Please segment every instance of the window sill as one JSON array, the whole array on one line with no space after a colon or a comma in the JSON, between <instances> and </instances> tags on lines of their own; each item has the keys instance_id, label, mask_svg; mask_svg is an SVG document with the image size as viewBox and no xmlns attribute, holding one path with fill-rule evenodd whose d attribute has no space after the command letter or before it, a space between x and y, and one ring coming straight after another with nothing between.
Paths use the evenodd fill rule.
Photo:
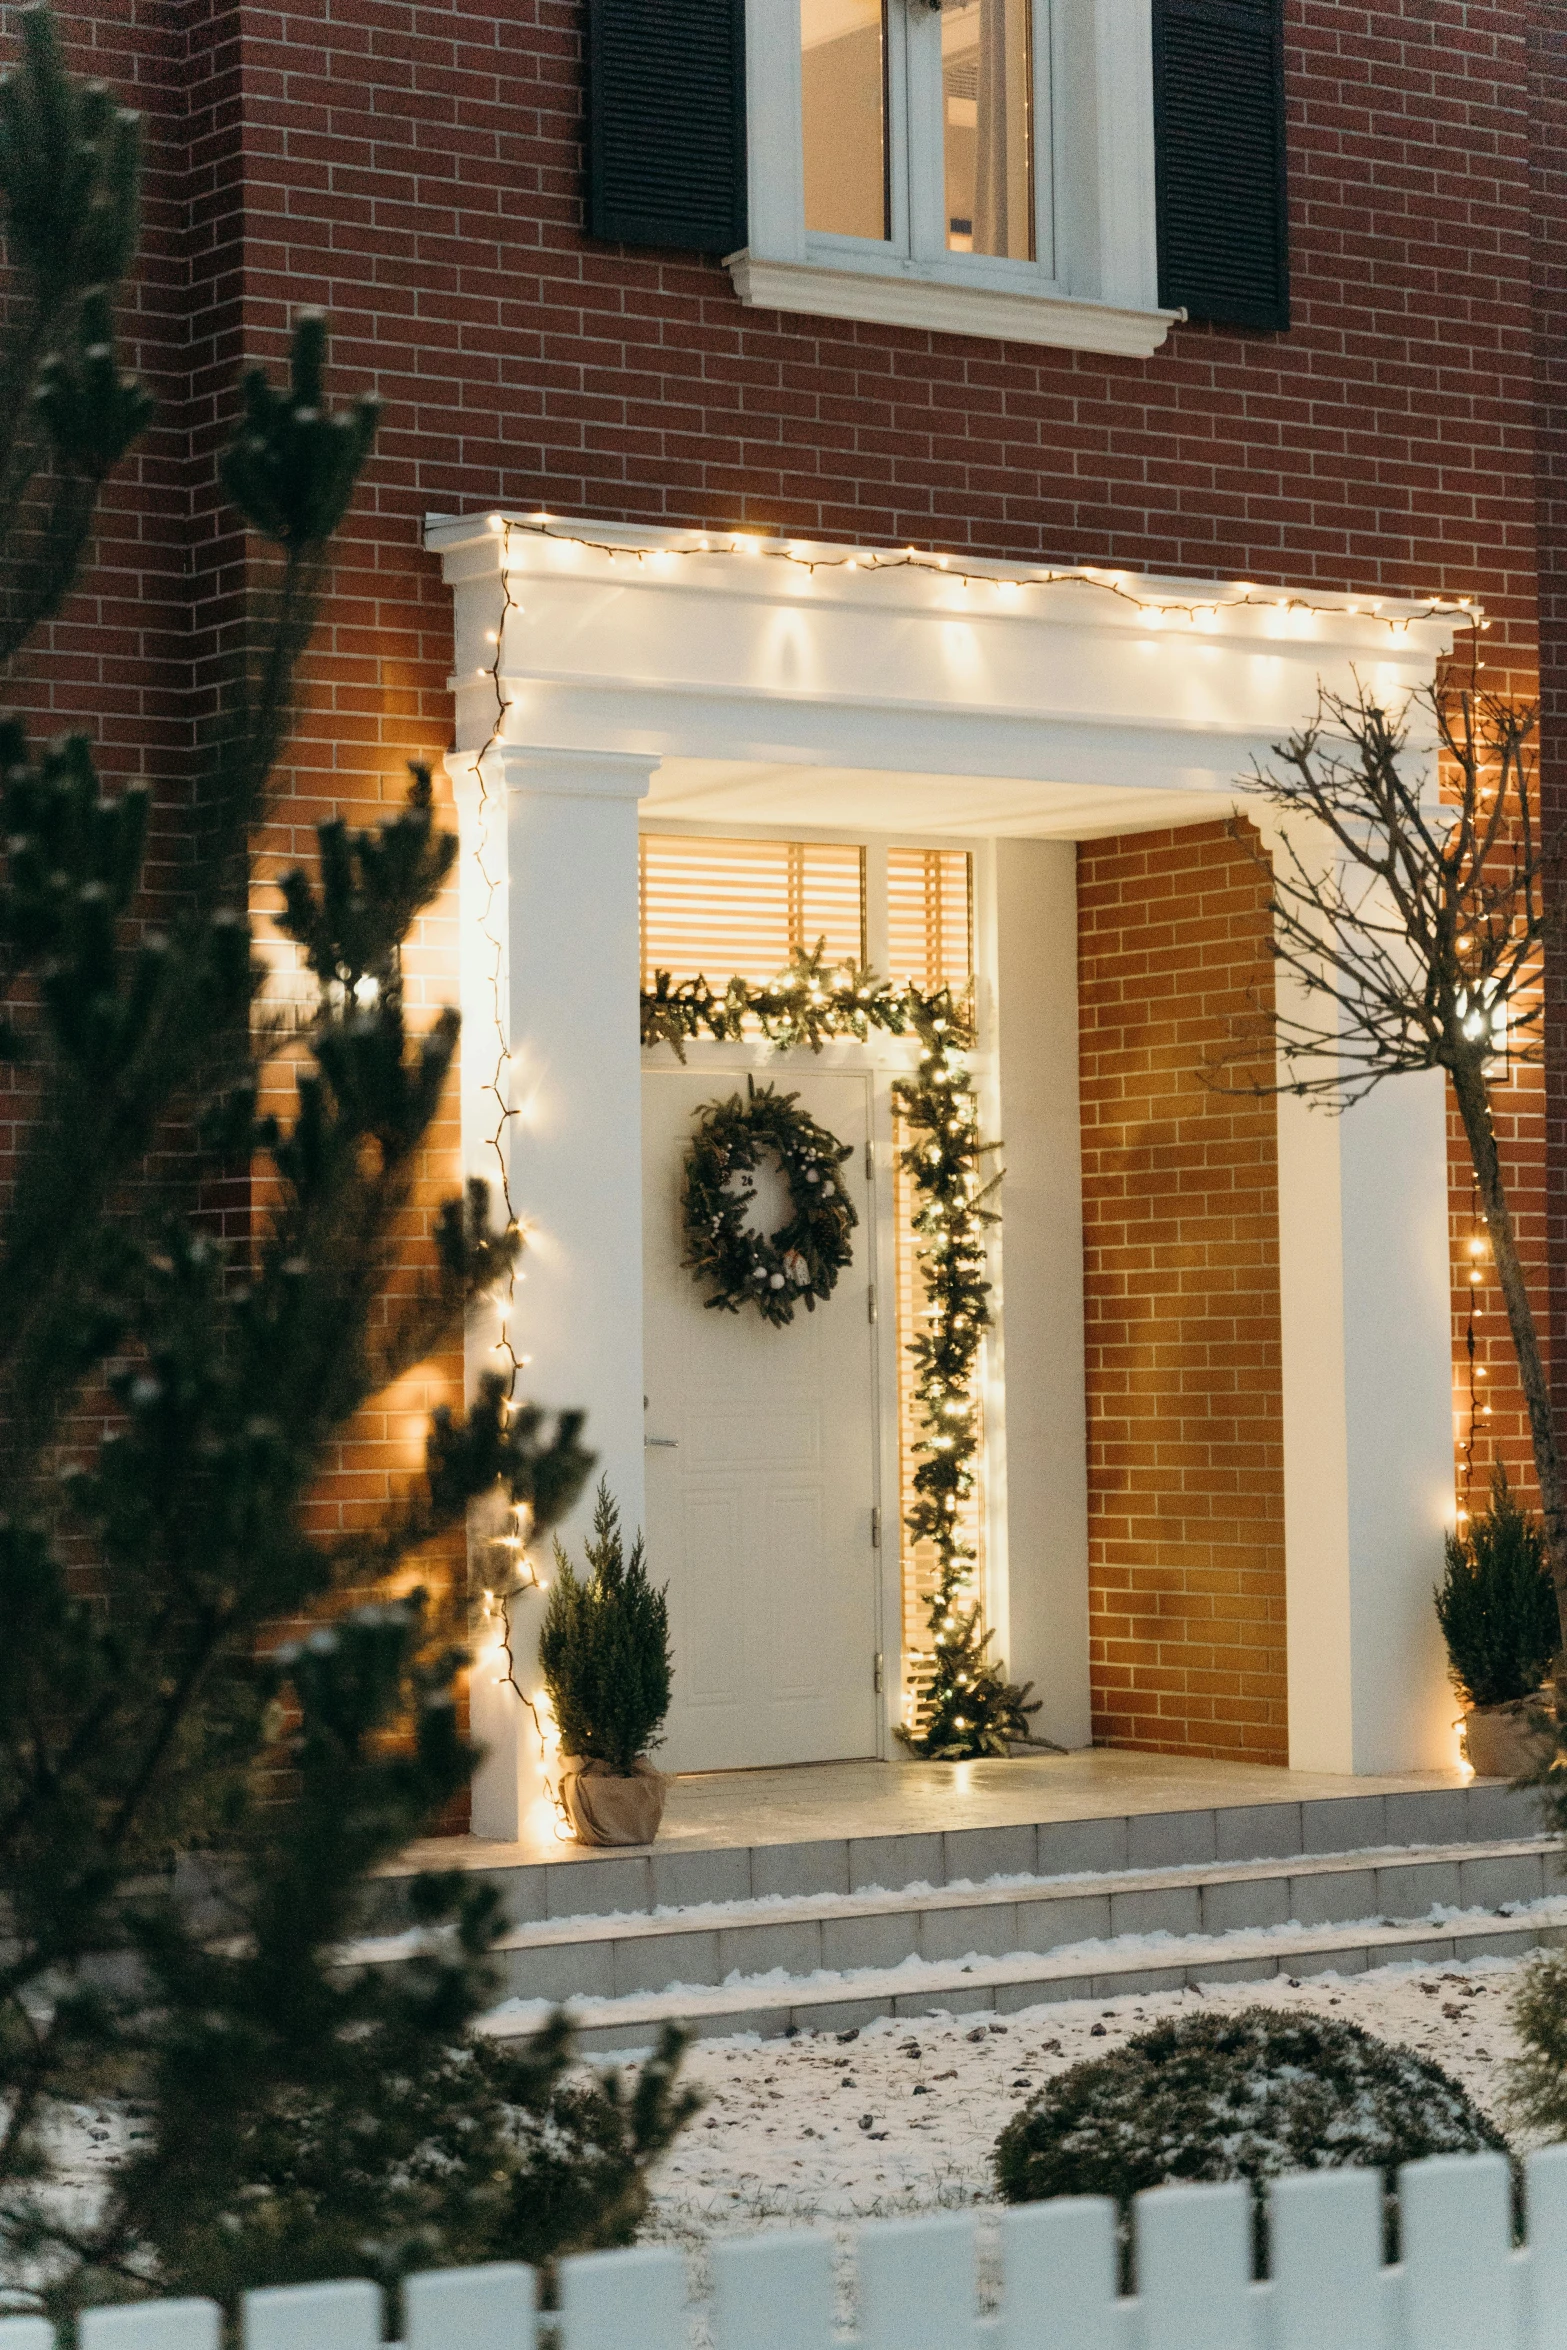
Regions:
<instances>
[{"instance_id":1,"label":"window sill","mask_svg":"<svg viewBox=\"0 0 1567 2350\"><path fill-rule=\"evenodd\" d=\"M1093 301L942 283L910 274L876 274L809 263L772 261L741 251L725 261L741 301L750 306L1128 357L1147 358L1164 343L1171 325L1185 314L1178 311L1121 309Z\"/></svg>"}]
</instances>

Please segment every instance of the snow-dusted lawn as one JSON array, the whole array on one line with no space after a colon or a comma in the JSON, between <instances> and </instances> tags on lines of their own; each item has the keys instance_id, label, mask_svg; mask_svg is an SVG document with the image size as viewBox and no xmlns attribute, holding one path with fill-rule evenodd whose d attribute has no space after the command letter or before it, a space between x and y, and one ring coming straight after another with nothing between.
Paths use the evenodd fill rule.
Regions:
<instances>
[{"instance_id":1,"label":"snow-dusted lawn","mask_svg":"<svg viewBox=\"0 0 1567 2350\"><path fill-rule=\"evenodd\" d=\"M649 2236L688 2243L765 2224L827 2222L989 2201L991 2148L1004 2122L1045 2080L1082 2058L1106 2052L1149 2022L1196 2008L1235 2009L1254 2004L1332 2012L1438 2060L1508 2130L1502 2066L1517 2050L1508 2010L1518 1970L1509 1960L1481 1959L1470 1965L1401 1965L1349 1976L1326 1975L1038 2006L1008 2018L888 2019L843 2035L826 2032L764 2042L749 2036L696 2042L685 2059L687 2076L709 2099L660 2168ZM107 2166L132 2143L144 2125L110 2104L78 2107L60 2133L61 2199L74 2218L88 2217Z\"/></svg>"},{"instance_id":2,"label":"snow-dusted lawn","mask_svg":"<svg viewBox=\"0 0 1567 2350\"><path fill-rule=\"evenodd\" d=\"M849 2034L802 2034L793 2040L715 2039L693 2045L686 2074L710 2099L661 2167L652 2235L687 2241L772 2220L798 2223L915 2211L990 2200L990 2151L1004 2122L1042 2082L1080 2059L1107 2051L1150 2022L1199 2007L1222 2010L1258 2004L1335 2014L1441 2062L1507 2130L1501 2066L1517 2049L1507 2011L1518 1968L1493 1958L1464 1966L1390 1966L1376 1971L1043 2005L1006 2018L888 2019Z\"/></svg>"}]
</instances>

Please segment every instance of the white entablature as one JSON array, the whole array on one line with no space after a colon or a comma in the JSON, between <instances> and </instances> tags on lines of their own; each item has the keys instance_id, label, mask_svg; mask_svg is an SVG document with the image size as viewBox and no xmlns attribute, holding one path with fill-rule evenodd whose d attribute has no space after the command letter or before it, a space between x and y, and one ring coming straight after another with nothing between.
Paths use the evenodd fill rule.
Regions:
<instances>
[{"instance_id":1,"label":"white entablature","mask_svg":"<svg viewBox=\"0 0 1567 2350\"><path fill-rule=\"evenodd\" d=\"M1349 693L1357 675L1385 702L1426 681L1470 614L1456 604L1360 598L1087 567L1026 566L944 554L495 514L430 521L426 537L455 593L458 743L465 750L495 740L641 755L662 762L650 796L668 816L1074 838L1228 812L1237 780L1315 709L1318 686Z\"/></svg>"}]
</instances>

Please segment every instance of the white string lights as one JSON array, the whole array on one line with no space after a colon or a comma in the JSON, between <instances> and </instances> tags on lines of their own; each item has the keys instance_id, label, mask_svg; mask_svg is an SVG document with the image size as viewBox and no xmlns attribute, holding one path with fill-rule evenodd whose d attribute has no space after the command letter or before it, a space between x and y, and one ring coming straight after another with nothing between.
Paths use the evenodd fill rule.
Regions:
<instances>
[{"instance_id":1,"label":"white string lights","mask_svg":"<svg viewBox=\"0 0 1567 2350\"><path fill-rule=\"evenodd\" d=\"M493 789L488 765L503 741L511 704L504 685L504 643L507 618L521 610L502 562L503 603L496 628L488 634L494 653L484 672L494 683L495 715L488 737L473 762L479 795L472 861L479 880L477 930L484 944L483 978L488 1024L494 1035L494 1058L476 1090L493 1105L493 1124L482 1140L486 1156L492 1157L507 1230L522 1245L526 1231L512 1192L507 1130L520 1113L511 1098L512 1055L505 997L507 946L498 911L507 896L505 789ZM479 1613L488 1633L497 1686L509 1686L530 1715L540 1744L545 1795L559 1837L570 1829L551 1774L560 1742L547 1693L530 1694L518 1676L510 1606L521 1592L546 1588L529 1550L530 1516L526 1502L511 1505L509 1530L488 1539L505 1563L507 1581L484 1588ZM513 1337L517 1287L522 1277L513 1259L498 1306L498 1331L492 1350L508 1382L502 1411L508 1418L515 1403L519 1379L531 1358L518 1350Z\"/></svg>"},{"instance_id":2,"label":"white string lights","mask_svg":"<svg viewBox=\"0 0 1567 2350\"><path fill-rule=\"evenodd\" d=\"M1479 1209L1478 1194L1472 1188L1471 1233L1467 1245L1465 1265L1466 1318L1465 1349L1467 1376L1467 1424L1462 1454L1461 1496L1456 1515L1460 1527L1469 1520L1476 1439L1480 1421L1492 1417L1492 1408L1479 1384L1488 1377L1487 1367L1479 1361L1479 1323L1484 1313L1481 1297L1488 1246Z\"/></svg>"},{"instance_id":3,"label":"white string lights","mask_svg":"<svg viewBox=\"0 0 1567 2350\"><path fill-rule=\"evenodd\" d=\"M912 571L932 574L966 593L991 590L1002 606L1020 604L1025 590L1087 586L1135 609L1152 628L1182 621L1198 632L1220 627L1224 614L1242 610L1348 616L1379 623L1394 638L1406 638L1415 622L1445 617L1483 631L1491 627L1475 597L1432 594L1407 600L1416 608L1387 616L1381 610L1391 597L1322 596L1239 581L1210 597L1138 593L1136 574L1120 568L1093 566L1039 566L1002 578L992 571L966 568L959 557L914 547L833 553L802 540L745 531L698 531L690 545L648 548L627 546L560 523L543 511L526 519L490 514L487 527L503 539L501 574L507 575L514 537L529 538L604 556L611 566L623 563L667 574L683 561L719 557L788 564L809 576L824 573L876 575Z\"/></svg>"}]
</instances>

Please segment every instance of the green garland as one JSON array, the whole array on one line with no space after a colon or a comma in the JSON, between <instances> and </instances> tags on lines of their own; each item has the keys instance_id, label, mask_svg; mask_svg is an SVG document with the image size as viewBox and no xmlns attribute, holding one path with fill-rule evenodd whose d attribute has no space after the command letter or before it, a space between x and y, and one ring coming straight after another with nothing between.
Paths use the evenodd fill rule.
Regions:
<instances>
[{"instance_id":1,"label":"green garland","mask_svg":"<svg viewBox=\"0 0 1567 2350\"><path fill-rule=\"evenodd\" d=\"M688 1251L682 1265L713 1286L704 1305L734 1313L752 1304L769 1324L779 1328L792 1323L797 1299L811 1312L818 1299L828 1299L852 1254L848 1236L859 1220L837 1171L853 1151L796 1106L798 1095L781 1095L770 1085L759 1089L748 1075L746 1100L737 1095L705 1106L687 1154L683 1208ZM777 1159L790 1195L790 1220L766 1237L747 1222L746 1211L758 1195L745 1180L768 1154ZM742 1188L728 1188L737 1176Z\"/></svg>"},{"instance_id":2,"label":"green garland","mask_svg":"<svg viewBox=\"0 0 1567 2350\"><path fill-rule=\"evenodd\" d=\"M1011 1684L987 1652L990 1641L977 1593L976 1552L961 1539L960 1519L975 1490L975 1466L981 1443L976 1376L985 1331L991 1324L984 1231L1000 1220L989 1204L1001 1178L981 1181L981 1159L990 1146L980 1140L977 1099L964 1057L974 1042L971 1020L946 991L926 998L909 989L909 1023L922 1045L917 1077L896 1082L893 1092L913 1138L902 1156L919 1202L913 1219L928 1302L928 1326L911 1344L922 1429L913 1481L916 1499L904 1523L915 1541L930 1540L938 1557L937 1585L928 1610L934 1672L914 1729L898 1732L911 1751L930 1760L1009 1754L1012 1742L1030 1738L1029 1717L1040 1708L1025 1685Z\"/></svg>"},{"instance_id":3,"label":"green garland","mask_svg":"<svg viewBox=\"0 0 1567 2350\"><path fill-rule=\"evenodd\" d=\"M644 1047L668 1042L683 1063L685 1043L705 1034L720 1042L741 1040L748 1032L748 1023L781 1051L803 1045L818 1053L825 1041L848 1036L865 1043L872 1028L901 1035L912 1026L911 1003L920 999L913 988L900 992L864 967L844 963L836 980L823 962L823 941L811 955L797 950L789 974L769 986L755 986L741 978L731 979L722 995L715 994L703 977L675 984L668 972L656 971L654 986L641 995L641 1040Z\"/></svg>"},{"instance_id":4,"label":"green garland","mask_svg":"<svg viewBox=\"0 0 1567 2350\"><path fill-rule=\"evenodd\" d=\"M980 1438L975 1371L991 1313L985 1267L985 1228L999 1220L990 1202L1000 1178L982 1181L982 1157L997 1146L981 1142L976 1095L965 1057L975 1044L970 1010L951 990L896 989L854 963L829 972L820 942L814 954L796 953L789 975L764 988L733 978L720 996L701 978L676 984L662 971L641 1000L642 1045L669 1044L683 1063L686 1043L704 1035L737 1042L752 1024L780 1051L803 1044L816 1053L831 1038L866 1040L872 1030L917 1036L921 1049L917 1074L895 1082L894 1096L913 1138L902 1157L918 1199L914 1220L929 1303L930 1325L911 1343L922 1429L908 1532L935 1546L939 1573L929 1612L931 1678L914 1728L898 1734L913 1753L932 1760L1008 1754L1012 1742L1029 1739L1029 1687L1011 1684L990 1656L976 1584L976 1557L959 1532L963 1506L973 1497Z\"/></svg>"}]
</instances>

